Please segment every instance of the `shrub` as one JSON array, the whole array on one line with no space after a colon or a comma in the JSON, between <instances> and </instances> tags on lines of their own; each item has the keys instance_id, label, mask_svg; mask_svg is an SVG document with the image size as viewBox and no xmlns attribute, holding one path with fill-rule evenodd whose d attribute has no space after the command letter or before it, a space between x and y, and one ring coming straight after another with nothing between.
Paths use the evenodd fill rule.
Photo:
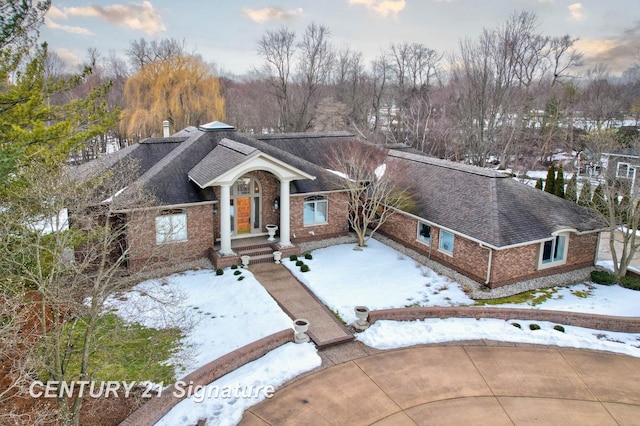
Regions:
<instances>
[{"instance_id":1,"label":"shrub","mask_svg":"<svg viewBox=\"0 0 640 426\"><path fill-rule=\"evenodd\" d=\"M223 269L218 268L215 272L217 276L223 275L224 272Z\"/></svg>"},{"instance_id":2,"label":"shrub","mask_svg":"<svg viewBox=\"0 0 640 426\"><path fill-rule=\"evenodd\" d=\"M511 324L511 325L517 328L521 329L521 325L518 323L514 323L516 322L512 323Z\"/></svg>"},{"instance_id":3,"label":"shrub","mask_svg":"<svg viewBox=\"0 0 640 426\"><path fill-rule=\"evenodd\" d=\"M239 281L242 281L245 277L244 276L240 276L236 279Z\"/></svg>"},{"instance_id":4,"label":"shrub","mask_svg":"<svg viewBox=\"0 0 640 426\"><path fill-rule=\"evenodd\" d=\"M564 327L560 325L555 325L553 328L558 331L564 333L565 331Z\"/></svg>"},{"instance_id":5,"label":"shrub","mask_svg":"<svg viewBox=\"0 0 640 426\"><path fill-rule=\"evenodd\" d=\"M625 276L620 279L620 285L625 288L627 288L633 290L640 291L640 278L638 278L630 276Z\"/></svg>"},{"instance_id":6,"label":"shrub","mask_svg":"<svg viewBox=\"0 0 640 426\"><path fill-rule=\"evenodd\" d=\"M294 261L298 260L298 259L297 255L293 254L291 255L290 255L289 259L290 261Z\"/></svg>"},{"instance_id":7,"label":"shrub","mask_svg":"<svg viewBox=\"0 0 640 426\"><path fill-rule=\"evenodd\" d=\"M233 264L230 268L233 270L237 269L238 267L238 265L237 264Z\"/></svg>"},{"instance_id":8,"label":"shrub","mask_svg":"<svg viewBox=\"0 0 640 426\"><path fill-rule=\"evenodd\" d=\"M308 260L312 260L313 257L312 256L310 253L306 253L304 256L305 259Z\"/></svg>"},{"instance_id":9,"label":"shrub","mask_svg":"<svg viewBox=\"0 0 640 426\"><path fill-rule=\"evenodd\" d=\"M304 265L304 262L301 260L297 260L295 264L298 267L300 267Z\"/></svg>"},{"instance_id":10,"label":"shrub","mask_svg":"<svg viewBox=\"0 0 640 426\"><path fill-rule=\"evenodd\" d=\"M236 270L235 272L234 270L234 275L238 275L242 274L242 271L238 270Z\"/></svg>"},{"instance_id":11,"label":"shrub","mask_svg":"<svg viewBox=\"0 0 640 426\"><path fill-rule=\"evenodd\" d=\"M308 272L310 269L308 265L304 264L303 264L300 269L300 271L304 273L304 272Z\"/></svg>"},{"instance_id":12,"label":"shrub","mask_svg":"<svg viewBox=\"0 0 640 426\"><path fill-rule=\"evenodd\" d=\"M541 327L537 324L533 323L529 325L530 330L534 331L535 330L539 330L540 328Z\"/></svg>"},{"instance_id":13,"label":"shrub","mask_svg":"<svg viewBox=\"0 0 640 426\"><path fill-rule=\"evenodd\" d=\"M616 276L607 271L601 270L596 270L591 272L590 276L592 281L595 283L605 285L611 285L616 283Z\"/></svg>"}]
</instances>

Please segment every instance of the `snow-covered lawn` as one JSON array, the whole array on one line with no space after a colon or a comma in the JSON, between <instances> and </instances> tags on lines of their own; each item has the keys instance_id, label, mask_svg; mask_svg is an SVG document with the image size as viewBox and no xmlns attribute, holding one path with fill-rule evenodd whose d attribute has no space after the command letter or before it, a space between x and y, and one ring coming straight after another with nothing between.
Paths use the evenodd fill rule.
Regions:
<instances>
[{"instance_id":1,"label":"snow-covered lawn","mask_svg":"<svg viewBox=\"0 0 640 426\"><path fill-rule=\"evenodd\" d=\"M245 365L210 384L190 398L183 400L161 419L156 425L194 425L202 418L207 418L207 424L222 426L236 424L241 420L243 411L265 399L265 393L261 391L257 397L243 398L227 398L223 397L203 398L208 395L214 395L224 389L234 389L238 387L249 390L246 395L251 394L251 389L258 389L267 386L278 387L301 374L321 365L321 360L317 353L315 346L311 343L301 344L288 343L270 352L263 357L251 363Z\"/></svg>"},{"instance_id":2,"label":"snow-covered lawn","mask_svg":"<svg viewBox=\"0 0 640 426\"><path fill-rule=\"evenodd\" d=\"M355 244L343 244L312 251L313 260L300 259L310 266L309 272L302 273L295 263L287 259L282 262L332 310L338 313L345 322L349 323L355 320L354 306L365 305L371 310L412 306L439 306L473 304L475 302L462 291L460 285L426 267L420 265L410 258L376 240L370 239L363 250L353 250Z\"/></svg>"},{"instance_id":3,"label":"snow-covered lawn","mask_svg":"<svg viewBox=\"0 0 640 426\"><path fill-rule=\"evenodd\" d=\"M243 280L239 281L232 269L225 269L223 275L217 276L213 270L190 271L169 276L164 278L145 281L137 285L129 292L109 301L108 305L126 320L138 322L146 326L158 328L171 327L179 327L185 329L184 349L172 362L185 365L176 365L176 377L180 378L213 360L225 354L261 338L288 328L292 328L292 322L249 271L242 269Z\"/></svg>"},{"instance_id":4,"label":"snow-covered lawn","mask_svg":"<svg viewBox=\"0 0 640 426\"><path fill-rule=\"evenodd\" d=\"M158 328L177 326L185 330L184 351L171 360L176 366L176 375L178 379L217 358L249 343L292 326L292 322L249 271L241 269L243 280L239 281L233 270L225 268L223 276L217 276L213 270L190 271L140 283L130 291L108 301L107 305L125 319ZM206 418L207 424L232 425L239 422L245 409L265 399L265 386L277 387L296 376L319 366L322 362L313 344L296 345L291 342L275 349L256 361L249 363L211 383L202 392L213 397L205 398L200 393L184 400L170 411L158 424L165 425L196 424L199 419ZM214 387L232 389L239 389L238 395L228 395L220 397L208 390ZM187 385L182 388L186 395L190 395ZM262 388L261 392L257 394L251 391Z\"/></svg>"},{"instance_id":5,"label":"snow-covered lawn","mask_svg":"<svg viewBox=\"0 0 640 426\"><path fill-rule=\"evenodd\" d=\"M111 300L109 305L126 319L155 327L186 326L185 352L176 356L175 362L183 361L190 355L188 367L177 367L177 377L181 377L210 361L260 338L290 327L291 321L248 270L242 270L243 280L239 282L231 269L226 269L223 276L216 276L214 270L192 271L141 283L131 291ZM288 258L282 262L326 304L348 322L355 321L353 307L363 304L371 309L399 308L410 306L472 305L474 301L466 296L459 285L376 240L370 240L363 251L353 250L354 244L339 245L312 251L313 260L304 260L311 270L303 274ZM565 333L553 329L555 324L537 320L541 330L531 331L527 320L452 319L403 322L379 321L356 338L373 347L387 349L426 343L462 340L484 339L545 344L613 351L640 357L640 334L617 333L564 326ZM279 386L298 375L320 365L321 361L313 344L287 344L221 378L201 391L209 394L212 388L239 387ZM586 283L570 287L544 290L551 295L539 304L514 304L497 306L522 307L585 312L605 315L640 316L640 293L615 286L605 286ZM181 402L163 418L159 424L195 424L199 418L207 418L210 424L237 424L244 410L265 398L264 392L254 397L200 398L198 394ZM513 327L514 322L520 323L521 328Z\"/></svg>"},{"instance_id":6,"label":"snow-covered lawn","mask_svg":"<svg viewBox=\"0 0 640 426\"><path fill-rule=\"evenodd\" d=\"M469 304L475 303L462 292L460 285L423 266L417 267L414 261L376 240L369 240L368 247L361 251L353 250L355 244L345 244L312 251L313 260L304 260L311 270L303 274L294 263L286 260L284 264L321 299L347 322L355 321L354 306L365 305L371 309L398 308L414 305L427 306ZM486 339L545 344L606 350L640 356L640 335L601 331L563 325L565 334L553 329L554 324L537 321L542 330L531 331L528 327L532 321L516 320L523 327L519 329L511 325L512 321L488 319L435 319L407 322L379 321L356 337L366 344L383 350L419 344L461 340ZM601 315L640 316L640 293L617 286L606 286L590 283L540 290L539 295L548 295L545 300L534 305L530 303L496 305L496 307L517 307L582 312Z\"/></svg>"},{"instance_id":7,"label":"snow-covered lawn","mask_svg":"<svg viewBox=\"0 0 640 426\"><path fill-rule=\"evenodd\" d=\"M635 317L640 315L640 292L624 288L618 285L607 286L593 283L585 283L566 287L555 287L541 290L533 294L534 301L537 296L542 296L540 302L514 303L495 305L496 307L519 308L529 308L579 312L602 315L623 316Z\"/></svg>"},{"instance_id":8,"label":"snow-covered lawn","mask_svg":"<svg viewBox=\"0 0 640 426\"><path fill-rule=\"evenodd\" d=\"M543 321L484 319L451 319L429 319L406 322L378 321L364 332L358 335L357 339L370 346L380 349L390 349L428 343L435 343L451 341L485 339L502 341L539 344L610 351L640 357L640 334L621 333L602 331L564 325L564 333L554 329L555 324ZM530 330L529 325L534 323L540 326L540 330ZM521 328L514 327L513 323L519 323Z\"/></svg>"}]
</instances>

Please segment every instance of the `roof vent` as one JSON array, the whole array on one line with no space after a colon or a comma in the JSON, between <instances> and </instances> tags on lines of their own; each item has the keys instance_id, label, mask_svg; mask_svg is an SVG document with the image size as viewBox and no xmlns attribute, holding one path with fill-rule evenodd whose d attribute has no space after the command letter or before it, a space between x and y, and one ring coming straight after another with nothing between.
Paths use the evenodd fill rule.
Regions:
<instances>
[{"instance_id":1,"label":"roof vent","mask_svg":"<svg viewBox=\"0 0 640 426\"><path fill-rule=\"evenodd\" d=\"M218 131L222 131L235 130L235 127L219 121L213 121L213 122L198 126L199 130L206 132Z\"/></svg>"}]
</instances>

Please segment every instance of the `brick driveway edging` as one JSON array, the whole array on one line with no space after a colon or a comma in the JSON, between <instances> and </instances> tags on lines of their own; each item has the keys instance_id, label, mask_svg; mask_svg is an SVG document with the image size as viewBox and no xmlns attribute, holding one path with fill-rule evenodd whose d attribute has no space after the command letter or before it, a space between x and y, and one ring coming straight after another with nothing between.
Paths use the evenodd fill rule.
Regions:
<instances>
[{"instance_id":1,"label":"brick driveway edging","mask_svg":"<svg viewBox=\"0 0 640 426\"><path fill-rule=\"evenodd\" d=\"M633 333L640 333L640 317L625 317L589 314L587 313L534 309L483 307L461 307L417 307L375 310L369 312L368 321L373 323L379 320L408 321L430 318L438 318L442 319L449 318L490 318L508 320L512 319L546 321L561 324L616 332Z\"/></svg>"},{"instance_id":2,"label":"brick driveway edging","mask_svg":"<svg viewBox=\"0 0 640 426\"><path fill-rule=\"evenodd\" d=\"M242 366L259 358L274 349L294 340L294 329L286 329L251 343L210 362L184 377L181 381L187 383L192 382L194 386L201 385L207 385ZM147 426L155 424L186 396L179 398L174 396L175 385L171 385L164 389L159 397L151 399L121 422L119 426Z\"/></svg>"}]
</instances>

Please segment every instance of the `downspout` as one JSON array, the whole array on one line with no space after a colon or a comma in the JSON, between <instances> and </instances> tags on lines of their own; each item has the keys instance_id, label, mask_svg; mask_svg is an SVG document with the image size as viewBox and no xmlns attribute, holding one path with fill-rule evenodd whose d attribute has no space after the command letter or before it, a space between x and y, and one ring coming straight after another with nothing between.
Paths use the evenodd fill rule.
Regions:
<instances>
[{"instance_id":1,"label":"downspout","mask_svg":"<svg viewBox=\"0 0 640 426\"><path fill-rule=\"evenodd\" d=\"M599 231L597 235L595 255L594 258L593 266L597 266L597 263L599 255L600 247L600 243L602 236L602 231Z\"/></svg>"},{"instance_id":2,"label":"downspout","mask_svg":"<svg viewBox=\"0 0 640 426\"><path fill-rule=\"evenodd\" d=\"M488 257L487 272L486 276L485 283L488 287L490 280L491 276L492 260L492 256L493 250L489 247L487 247L480 243L480 245L479 243L480 248L487 249L489 253Z\"/></svg>"}]
</instances>

